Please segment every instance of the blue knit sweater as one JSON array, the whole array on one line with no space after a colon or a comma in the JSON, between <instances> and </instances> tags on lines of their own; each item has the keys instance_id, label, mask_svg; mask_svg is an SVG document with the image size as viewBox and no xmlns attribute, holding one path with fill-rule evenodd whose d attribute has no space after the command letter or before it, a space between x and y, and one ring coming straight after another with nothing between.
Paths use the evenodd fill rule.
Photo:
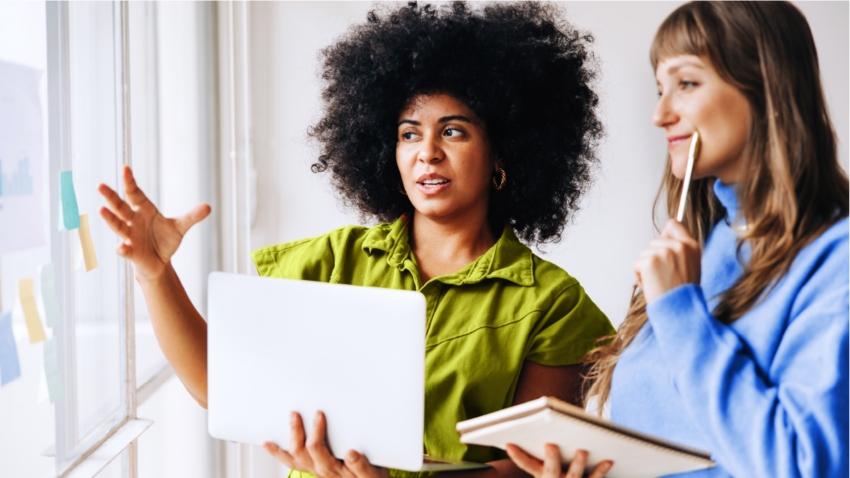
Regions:
<instances>
[{"instance_id":1,"label":"blue knit sweater","mask_svg":"<svg viewBox=\"0 0 850 478\"><path fill-rule=\"evenodd\" d=\"M700 285L685 285L670 291L646 307L649 320L620 358L613 376L611 402L613 422L692 447L710 451L718 467L685 475L689 477L847 477L850 446L848 439L848 326L850 314L848 303L849 254L847 217L833 226L799 253L788 272L759 304L731 325L723 325L711 313L718 303L718 295L732 286L743 270L737 254L737 233L729 226L737 220L738 210L734 188L717 181L713 190L727 211L727 218L714 227L703 251ZM749 248L742 248L742 260L748 260Z\"/></svg>"}]
</instances>

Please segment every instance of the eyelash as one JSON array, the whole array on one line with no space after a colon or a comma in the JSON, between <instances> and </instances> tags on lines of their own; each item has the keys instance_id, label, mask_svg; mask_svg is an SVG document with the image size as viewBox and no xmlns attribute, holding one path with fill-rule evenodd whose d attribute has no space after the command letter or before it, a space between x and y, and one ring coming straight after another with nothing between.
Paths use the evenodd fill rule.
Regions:
<instances>
[{"instance_id":1,"label":"eyelash","mask_svg":"<svg viewBox=\"0 0 850 478\"><path fill-rule=\"evenodd\" d=\"M697 82L689 81L680 81L679 84L680 88L693 87L699 86ZM658 90L657 94L659 98L663 95L663 92L659 91Z\"/></svg>"},{"instance_id":2,"label":"eyelash","mask_svg":"<svg viewBox=\"0 0 850 478\"><path fill-rule=\"evenodd\" d=\"M418 134L411 131L406 131L401 134L401 135L404 140L408 140L412 139L408 137L405 135L412 134ZM444 132L452 130L456 131L461 134L463 134L463 131L457 128L452 127L448 127Z\"/></svg>"}]
</instances>

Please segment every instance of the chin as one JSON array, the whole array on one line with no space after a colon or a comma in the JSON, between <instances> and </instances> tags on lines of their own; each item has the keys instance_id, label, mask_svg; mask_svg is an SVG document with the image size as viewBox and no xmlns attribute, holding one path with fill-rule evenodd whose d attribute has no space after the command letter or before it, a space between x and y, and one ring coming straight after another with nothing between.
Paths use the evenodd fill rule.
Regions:
<instances>
[{"instance_id":1,"label":"chin","mask_svg":"<svg viewBox=\"0 0 850 478\"><path fill-rule=\"evenodd\" d=\"M458 209L448 204L441 204L435 201L423 201L418 204L414 204L414 208L417 213L429 218L432 218L436 219L448 216Z\"/></svg>"},{"instance_id":2,"label":"chin","mask_svg":"<svg viewBox=\"0 0 850 478\"><path fill-rule=\"evenodd\" d=\"M671 156L671 172L677 179L682 180L684 179L687 167L687 163L688 159L685 155L685 157L678 158L674 156Z\"/></svg>"}]
</instances>

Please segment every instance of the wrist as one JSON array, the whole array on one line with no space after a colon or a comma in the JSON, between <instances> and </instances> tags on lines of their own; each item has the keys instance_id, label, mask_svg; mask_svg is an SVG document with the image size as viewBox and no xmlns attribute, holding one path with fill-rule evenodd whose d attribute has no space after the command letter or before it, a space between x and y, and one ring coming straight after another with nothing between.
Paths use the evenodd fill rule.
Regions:
<instances>
[{"instance_id":1,"label":"wrist","mask_svg":"<svg viewBox=\"0 0 850 478\"><path fill-rule=\"evenodd\" d=\"M161 270L155 273L149 273L141 274L134 266L134 274L135 280L139 283L142 288L155 287L162 284L170 279L172 267L171 267L170 261L165 263Z\"/></svg>"}]
</instances>

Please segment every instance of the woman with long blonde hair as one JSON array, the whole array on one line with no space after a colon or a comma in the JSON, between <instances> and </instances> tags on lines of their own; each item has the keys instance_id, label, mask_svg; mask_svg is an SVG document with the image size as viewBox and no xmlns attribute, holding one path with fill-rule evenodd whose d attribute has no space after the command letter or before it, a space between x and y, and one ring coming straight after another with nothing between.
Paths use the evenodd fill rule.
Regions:
<instances>
[{"instance_id":1,"label":"woman with long blonde hair","mask_svg":"<svg viewBox=\"0 0 850 478\"><path fill-rule=\"evenodd\" d=\"M616 334L585 358L594 361L588 397L610 404L612 422L709 452L718 465L699 476L772 477L848 477L848 262L848 179L837 160L836 142L823 94L815 45L806 18L788 2L692 2L679 7L659 27L650 54L660 93L652 121L665 132L669 145L665 179L658 197L666 199L668 216L675 218L693 132L701 134L702 148L695 165L683 222L671 219L634 265L637 284L628 315ZM548 445L546 461L539 461L510 445L509 454L520 467L539 478L563 477L556 446ZM579 452L565 475L581 476L587 455Z\"/></svg>"}]
</instances>

